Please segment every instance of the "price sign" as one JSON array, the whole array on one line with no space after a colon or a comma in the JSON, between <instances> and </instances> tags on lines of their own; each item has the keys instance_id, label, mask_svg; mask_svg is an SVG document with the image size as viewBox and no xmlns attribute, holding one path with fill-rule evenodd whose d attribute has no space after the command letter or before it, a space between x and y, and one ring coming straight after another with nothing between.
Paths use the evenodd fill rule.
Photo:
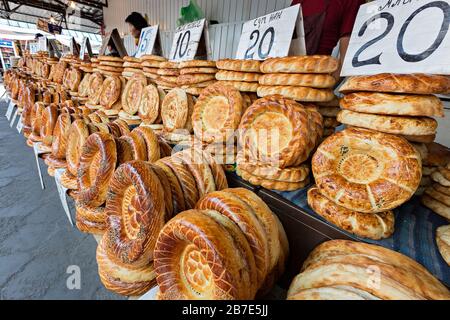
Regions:
<instances>
[{"instance_id":1,"label":"price sign","mask_svg":"<svg viewBox=\"0 0 450 320\"><path fill-rule=\"evenodd\" d=\"M137 52L136 53L135 57L138 58L142 57L144 55L150 55L154 53L154 47L157 39L159 26L155 25L147 28L142 29Z\"/></svg>"},{"instance_id":2,"label":"price sign","mask_svg":"<svg viewBox=\"0 0 450 320\"><path fill-rule=\"evenodd\" d=\"M387 72L398 73L416 73L450 74L450 65L447 60L450 55L450 36L449 32L450 16L450 0L433 1L429 0L403 1L379 0L360 7L351 37L341 76L364 75Z\"/></svg>"},{"instance_id":3,"label":"price sign","mask_svg":"<svg viewBox=\"0 0 450 320\"><path fill-rule=\"evenodd\" d=\"M15 105L14 104L11 100L10 102L6 113L6 115L5 115L8 121L11 120L11 117L13 113Z\"/></svg>"},{"instance_id":4,"label":"price sign","mask_svg":"<svg viewBox=\"0 0 450 320\"><path fill-rule=\"evenodd\" d=\"M12 128L15 122L15 121L17 118L19 112L18 107L15 112L13 117L12 118L11 122L10 123L10 127Z\"/></svg>"},{"instance_id":5,"label":"price sign","mask_svg":"<svg viewBox=\"0 0 450 320\"><path fill-rule=\"evenodd\" d=\"M202 39L205 39L203 43L208 51L209 45L206 40L207 36L204 35L204 31L208 29L206 27L205 29L206 21L207 20L203 19L190 23L186 24L177 28L174 37L171 49L169 58L173 61L180 61L193 60L198 54L199 49L200 45Z\"/></svg>"},{"instance_id":6,"label":"price sign","mask_svg":"<svg viewBox=\"0 0 450 320\"><path fill-rule=\"evenodd\" d=\"M273 57L281 57L288 56L290 53L298 55L306 53L304 41L303 18L300 5L296 5L249 21L244 24L237 51L236 59L246 59L263 60ZM294 32L297 26L297 37L296 41L300 41L300 44L296 43L298 53L291 50Z\"/></svg>"},{"instance_id":7,"label":"price sign","mask_svg":"<svg viewBox=\"0 0 450 320\"><path fill-rule=\"evenodd\" d=\"M39 147L42 143L35 143L34 142L33 147L38 173L40 180L42 190L43 190L45 189L45 185L43 179L40 164L39 159L39 155L45 153L41 151L40 152Z\"/></svg>"},{"instance_id":8,"label":"price sign","mask_svg":"<svg viewBox=\"0 0 450 320\"><path fill-rule=\"evenodd\" d=\"M67 199L67 193L68 189L62 186L61 183L61 178L64 173L65 173L66 169L56 169L55 172L55 181L60 199L63 208L72 226L73 226L73 223Z\"/></svg>"},{"instance_id":9,"label":"price sign","mask_svg":"<svg viewBox=\"0 0 450 320\"><path fill-rule=\"evenodd\" d=\"M29 45L31 55L32 54L36 54L39 50L39 43L30 43Z\"/></svg>"},{"instance_id":10,"label":"price sign","mask_svg":"<svg viewBox=\"0 0 450 320\"><path fill-rule=\"evenodd\" d=\"M16 128L19 134L20 132L21 134L23 127L23 120L22 122L23 118L22 115L21 115L17 124Z\"/></svg>"},{"instance_id":11,"label":"price sign","mask_svg":"<svg viewBox=\"0 0 450 320\"><path fill-rule=\"evenodd\" d=\"M38 43L38 50L41 51L48 51L48 42L46 37L40 37Z\"/></svg>"}]
</instances>

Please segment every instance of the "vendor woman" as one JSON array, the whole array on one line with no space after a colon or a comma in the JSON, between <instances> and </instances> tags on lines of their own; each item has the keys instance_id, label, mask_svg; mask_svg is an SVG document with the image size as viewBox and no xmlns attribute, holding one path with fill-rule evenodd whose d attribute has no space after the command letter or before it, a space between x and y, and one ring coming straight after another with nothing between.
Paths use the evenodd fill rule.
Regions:
<instances>
[{"instance_id":1,"label":"vendor woman","mask_svg":"<svg viewBox=\"0 0 450 320\"><path fill-rule=\"evenodd\" d=\"M126 19L125 22L128 24L130 33L136 40L136 44L138 44L140 37L142 29L143 29L149 26L147 21L140 13L136 12L132 12Z\"/></svg>"}]
</instances>

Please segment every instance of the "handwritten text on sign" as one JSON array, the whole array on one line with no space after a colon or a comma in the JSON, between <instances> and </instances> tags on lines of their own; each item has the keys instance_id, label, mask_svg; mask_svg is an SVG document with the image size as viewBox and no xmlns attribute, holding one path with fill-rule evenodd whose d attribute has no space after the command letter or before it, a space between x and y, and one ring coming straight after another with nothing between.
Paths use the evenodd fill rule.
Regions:
<instances>
[{"instance_id":1,"label":"handwritten text on sign","mask_svg":"<svg viewBox=\"0 0 450 320\"><path fill-rule=\"evenodd\" d=\"M136 54L136 58L140 58L144 55L149 55L153 54L153 51L157 36L159 27L160 26L157 25L142 29L141 35L139 43L138 50Z\"/></svg>"},{"instance_id":2,"label":"handwritten text on sign","mask_svg":"<svg viewBox=\"0 0 450 320\"><path fill-rule=\"evenodd\" d=\"M449 32L450 14L450 0L433 1L429 0L408 0L400 1L384 0L374 2L361 6L357 17L344 63L342 76L373 74L385 72L402 73L412 73L417 72L439 74L450 74L450 64L448 60L450 53L450 36Z\"/></svg>"},{"instance_id":3,"label":"handwritten text on sign","mask_svg":"<svg viewBox=\"0 0 450 320\"><path fill-rule=\"evenodd\" d=\"M195 58L199 44L203 31L205 23L205 19L186 24L177 28L172 45L170 53L170 60L175 61L181 61L192 60Z\"/></svg>"},{"instance_id":4,"label":"handwritten text on sign","mask_svg":"<svg viewBox=\"0 0 450 320\"><path fill-rule=\"evenodd\" d=\"M264 60L273 57L283 57L288 55L293 35L300 9L300 5L296 5L249 21L244 24L238 47L236 59L247 59Z\"/></svg>"}]
</instances>

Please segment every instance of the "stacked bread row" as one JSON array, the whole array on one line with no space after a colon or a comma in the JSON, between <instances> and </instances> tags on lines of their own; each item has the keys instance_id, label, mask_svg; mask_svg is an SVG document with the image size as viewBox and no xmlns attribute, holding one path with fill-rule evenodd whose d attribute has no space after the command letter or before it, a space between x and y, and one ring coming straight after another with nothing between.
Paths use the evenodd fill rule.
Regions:
<instances>
[{"instance_id":1,"label":"stacked bread row","mask_svg":"<svg viewBox=\"0 0 450 320\"><path fill-rule=\"evenodd\" d=\"M180 62L178 66L179 68L179 76L177 80L177 86L183 89L188 93L194 96L199 96L202 90L208 86L215 83L215 77L217 70L215 61L199 60L193 60L189 61Z\"/></svg>"},{"instance_id":2,"label":"stacked bread row","mask_svg":"<svg viewBox=\"0 0 450 320\"><path fill-rule=\"evenodd\" d=\"M106 288L120 294L128 296L140 296L156 285L156 275L154 267L155 257L154 249L159 232L167 221L180 212L186 210L193 209L199 199L209 193L227 188L227 183L223 169L210 158L199 150L190 149L176 154L171 157L165 157L155 162L135 161L127 162L118 168L110 181L106 203L106 211L108 215L107 229L97 249L97 259L100 277Z\"/></svg>"},{"instance_id":3,"label":"stacked bread row","mask_svg":"<svg viewBox=\"0 0 450 320\"><path fill-rule=\"evenodd\" d=\"M142 69L142 63L141 59L127 56L122 59L124 60L123 67L124 69L122 73L122 76L128 80L134 76L137 75L144 75L144 71Z\"/></svg>"},{"instance_id":4,"label":"stacked bread row","mask_svg":"<svg viewBox=\"0 0 450 320\"><path fill-rule=\"evenodd\" d=\"M321 138L323 129L322 117L315 107L305 106L280 95L273 95L258 100L251 105L244 114L239 126L240 142L242 148L239 152L237 162L237 174L254 185L262 186L268 189L282 191L292 191L303 188L309 184L309 166L305 164L310 156L311 152L315 149Z\"/></svg>"},{"instance_id":5,"label":"stacked bread row","mask_svg":"<svg viewBox=\"0 0 450 320\"><path fill-rule=\"evenodd\" d=\"M222 59L223 60L218 60L216 64L219 71L216 75L216 79L220 81L218 82L223 85L228 85L233 87L242 92L247 92L256 93L259 85L258 82L261 75L260 66L261 66L261 62L254 60L244 60Z\"/></svg>"},{"instance_id":6,"label":"stacked bread row","mask_svg":"<svg viewBox=\"0 0 450 320\"><path fill-rule=\"evenodd\" d=\"M288 300L446 300L450 299L450 291L442 284L421 265L415 261L401 254L382 247L358 242L335 240L320 244L310 255L304 264L301 272L294 280L289 289Z\"/></svg>"},{"instance_id":7,"label":"stacked bread row","mask_svg":"<svg viewBox=\"0 0 450 320\"><path fill-rule=\"evenodd\" d=\"M152 81L153 81L159 78L158 70L159 70L161 63L166 62L166 59L163 57L152 55L145 55L140 58L141 62L141 66L145 76L151 80Z\"/></svg>"},{"instance_id":8,"label":"stacked bread row","mask_svg":"<svg viewBox=\"0 0 450 320\"><path fill-rule=\"evenodd\" d=\"M444 76L420 74L376 74L378 75L350 77L339 90L345 95L340 104L342 110L337 117L340 122L349 126L361 127L401 136L412 142L423 143L430 143L435 140L437 128L437 121L431 117L444 117L442 101L433 94L444 94L450 92L450 79Z\"/></svg>"},{"instance_id":9,"label":"stacked bread row","mask_svg":"<svg viewBox=\"0 0 450 320\"><path fill-rule=\"evenodd\" d=\"M422 203L436 213L442 216L448 220L450 220L450 160L448 160L448 148L446 151L447 159L447 163L440 166L433 172L431 174L432 185L425 189L424 194L422 198Z\"/></svg>"},{"instance_id":10,"label":"stacked bread row","mask_svg":"<svg viewBox=\"0 0 450 320\"><path fill-rule=\"evenodd\" d=\"M154 254L154 265L160 292L158 298L162 300L176 300L180 299L197 300L245 300L254 299L256 295L262 296L268 292L283 272L289 253L289 248L285 232L278 219L261 199L252 192L245 189L227 189L207 194L197 203L196 209L182 212L163 227L157 239Z\"/></svg>"},{"instance_id":11,"label":"stacked bread row","mask_svg":"<svg viewBox=\"0 0 450 320\"><path fill-rule=\"evenodd\" d=\"M419 187L422 176L422 160L415 148L404 139L397 136L360 128L348 128L329 137L320 145L312 160L312 169L317 186L308 191L308 203L315 212L330 222L343 229L358 236L377 240L390 237L393 233L395 224L392 210L400 206L411 198Z\"/></svg>"},{"instance_id":12,"label":"stacked bread row","mask_svg":"<svg viewBox=\"0 0 450 320\"><path fill-rule=\"evenodd\" d=\"M99 56L98 59L99 63L98 65L94 70L95 72L99 72L100 73L104 76L106 77L111 76L122 76L123 70L124 72L124 68L123 66L124 62L123 58L118 57L106 56Z\"/></svg>"}]
</instances>

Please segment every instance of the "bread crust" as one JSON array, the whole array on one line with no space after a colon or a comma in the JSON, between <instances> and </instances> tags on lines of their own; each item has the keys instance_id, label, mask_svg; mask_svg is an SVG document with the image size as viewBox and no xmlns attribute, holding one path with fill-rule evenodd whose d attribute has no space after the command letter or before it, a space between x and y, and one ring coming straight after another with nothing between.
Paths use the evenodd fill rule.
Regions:
<instances>
[{"instance_id":1,"label":"bread crust","mask_svg":"<svg viewBox=\"0 0 450 320\"><path fill-rule=\"evenodd\" d=\"M349 77L340 89L340 93L345 93L365 91L375 92L396 93L421 94L429 95L432 94L445 94L450 92L450 78L438 75L418 74L403 74L383 73L374 75Z\"/></svg>"},{"instance_id":2,"label":"bread crust","mask_svg":"<svg viewBox=\"0 0 450 320\"><path fill-rule=\"evenodd\" d=\"M396 136L359 128L351 128L336 133L328 138L320 145L312 159L312 170L318 187L323 195L332 200L337 204L352 211L367 213L378 213L394 209L410 199L420 185L422 174L422 166L420 154L405 140Z\"/></svg>"},{"instance_id":3,"label":"bread crust","mask_svg":"<svg viewBox=\"0 0 450 320\"><path fill-rule=\"evenodd\" d=\"M411 117L387 116L368 114L350 111L348 110L342 110L338 115L337 120L344 124L352 126L365 128L392 134L423 136L435 134L437 129L437 121L431 118L425 117Z\"/></svg>"},{"instance_id":4,"label":"bread crust","mask_svg":"<svg viewBox=\"0 0 450 320\"><path fill-rule=\"evenodd\" d=\"M321 89L333 88L336 84L336 80L333 76L326 74L263 74L259 79L259 85L278 86L296 86L309 87Z\"/></svg>"},{"instance_id":5,"label":"bread crust","mask_svg":"<svg viewBox=\"0 0 450 320\"><path fill-rule=\"evenodd\" d=\"M340 104L342 109L358 112L385 115L412 116L444 117L444 111L442 102L436 96L430 95L397 95L381 93L376 93L362 92L360 93L354 93L346 95L341 99Z\"/></svg>"},{"instance_id":6,"label":"bread crust","mask_svg":"<svg viewBox=\"0 0 450 320\"><path fill-rule=\"evenodd\" d=\"M276 94L282 95L288 98L301 102L325 102L330 101L334 99L334 94L332 90L328 89L318 89L306 87L296 86L270 86L260 85L257 90L258 96L263 97Z\"/></svg>"},{"instance_id":7,"label":"bread crust","mask_svg":"<svg viewBox=\"0 0 450 320\"><path fill-rule=\"evenodd\" d=\"M339 68L339 64L338 60L330 56L316 55L310 56L292 56L280 58L272 58L268 59L262 63L261 68L261 72L266 73L331 73L335 72Z\"/></svg>"},{"instance_id":8,"label":"bread crust","mask_svg":"<svg viewBox=\"0 0 450 320\"><path fill-rule=\"evenodd\" d=\"M251 82L258 82L259 79L261 75L258 73L240 72L234 71L220 70L215 75L217 80L224 81L230 81Z\"/></svg>"},{"instance_id":9,"label":"bread crust","mask_svg":"<svg viewBox=\"0 0 450 320\"><path fill-rule=\"evenodd\" d=\"M218 69L223 70L235 71L246 72L258 72L259 74L260 70L261 62L256 60L245 60L225 59L221 59L216 62L216 65Z\"/></svg>"},{"instance_id":10,"label":"bread crust","mask_svg":"<svg viewBox=\"0 0 450 320\"><path fill-rule=\"evenodd\" d=\"M450 267L450 225L438 227L436 235L436 240L438 247L440 253L443 258Z\"/></svg>"}]
</instances>

